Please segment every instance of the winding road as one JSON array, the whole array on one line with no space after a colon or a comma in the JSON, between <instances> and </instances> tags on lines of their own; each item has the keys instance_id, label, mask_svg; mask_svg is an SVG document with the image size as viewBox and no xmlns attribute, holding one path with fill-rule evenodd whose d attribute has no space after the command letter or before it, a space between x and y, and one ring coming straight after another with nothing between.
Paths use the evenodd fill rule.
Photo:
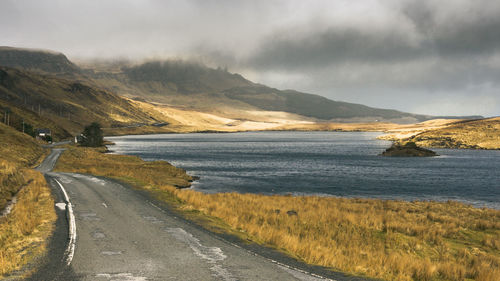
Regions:
<instances>
[{"instance_id":1,"label":"winding road","mask_svg":"<svg viewBox=\"0 0 500 281\"><path fill-rule=\"evenodd\" d=\"M205 230L177 216L171 211L141 192L114 180L82 174L51 172L63 149L54 149L38 169L44 173L56 197L56 208L58 215L55 234L50 243L48 254L30 280L323 280L327 279L272 260L240 246ZM353 280L358 278L346 277L341 279Z\"/></svg>"}]
</instances>

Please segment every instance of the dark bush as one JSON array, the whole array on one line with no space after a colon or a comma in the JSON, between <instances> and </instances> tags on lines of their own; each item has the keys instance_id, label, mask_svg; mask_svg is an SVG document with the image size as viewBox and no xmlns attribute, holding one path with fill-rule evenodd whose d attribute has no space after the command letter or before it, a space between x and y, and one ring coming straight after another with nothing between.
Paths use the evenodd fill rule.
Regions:
<instances>
[{"instance_id":1,"label":"dark bush","mask_svg":"<svg viewBox=\"0 0 500 281\"><path fill-rule=\"evenodd\" d=\"M85 128L82 134L82 138L81 143L82 146L93 147L98 147L103 145L103 135L101 127L99 123L93 122L93 123L86 127Z\"/></svg>"}]
</instances>

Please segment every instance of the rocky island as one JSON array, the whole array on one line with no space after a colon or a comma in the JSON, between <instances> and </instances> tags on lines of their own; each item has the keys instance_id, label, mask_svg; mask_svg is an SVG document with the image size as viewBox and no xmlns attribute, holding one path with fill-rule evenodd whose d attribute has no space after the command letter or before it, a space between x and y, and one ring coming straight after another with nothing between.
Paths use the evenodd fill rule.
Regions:
<instances>
[{"instance_id":1,"label":"rocky island","mask_svg":"<svg viewBox=\"0 0 500 281\"><path fill-rule=\"evenodd\" d=\"M401 157L426 157L437 156L437 154L433 151L417 146L415 142L399 143L396 142L389 148L381 154L382 156Z\"/></svg>"}]
</instances>

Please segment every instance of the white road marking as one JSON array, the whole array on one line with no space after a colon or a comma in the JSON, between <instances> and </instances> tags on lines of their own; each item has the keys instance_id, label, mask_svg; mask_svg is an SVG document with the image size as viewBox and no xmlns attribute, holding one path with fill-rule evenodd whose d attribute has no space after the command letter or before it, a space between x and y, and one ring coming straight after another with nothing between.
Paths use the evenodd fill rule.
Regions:
<instances>
[{"instance_id":1,"label":"white road marking","mask_svg":"<svg viewBox=\"0 0 500 281\"><path fill-rule=\"evenodd\" d=\"M112 256L117 255L121 255L122 253L122 251L101 251L102 256L103 255Z\"/></svg>"},{"instance_id":2,"label":"white road marking","mask_svg":"<svg viewBox=\"0 0 500 281\"><path fill-rule=\"evenodd\" d=\"M116 281L114 280L127 281L146 281L147 279L146 277L138 276L134 276L133 274L129 273L116 273L112 274L106 273L101 273L96 275L97 278L104 278L107 280Z\"/></svg>"},{"instance_id":3,"label":"white road marking","mask_svg":"<svg viewBox=\"0 0 500 281\"><path fill-rule=\"evenodd\" d=\"M301 280L309 280L305 277L307 276L311 276L313 278L317 278L317 280L324 280L337 281L334 279L332 279L324 277L314 273L310 272L294 267L288 265L266 257L244 248L235 243L230 242L226 240L216 236L211 236L219 240L231 245L235 247L243 250L252 255L260 257L271 262L275 264L283 269L287 269L290 271L295 271L295 272L297 276L296 276L290 272L289 273L293 275L297 278ZM149 204L163 213L165 213L165 211L164 210L153 203L149 201L148 202ZM298 278L299 274L304 274L304 276L300 276L303 278ZM172 218L177 219L177 217L173 216L172 217Z\"/></svg>"},{"instance_id":4,"label":"white road marking","mask_svg":"<svg viewBox=\"0 0 500 281\"><path fill-rule=\"evenodd\" d=\"M190 233L181 228L166 228L166 231L172 235L176 239L187 244L193 251L196 255L203 259L207 261L207 263L213 265L209 268L214 274L214 275L223 279L223 280L230 281L237 280L224 268L219 264L216 263L223 260L227 257L220 248L216 247L208 247L201 244L199 240Z\"/></svg>"},{"instance_id":5,"label":"white road marking","mask_svg":"<svg viewBox=\"0 0 500 281\"><path fill-rule=\"evenodd\" d=\"M81 174L72 174L73 177L78 178L85 179L91 181L95 183L103 186L106 185L106 181L98 178Z\"/></svg>"},{"instance_id":6,"label":"white road marking","mask_svg":"<svg viewBox=\"0 0 500 281\"><path fill-rule=\"evenodd\" d=\"M154 216L142 216L144 219L154 224L159 224L164 222L160 220Z\"/></svg>"},{"instance_id":7,"label":"white road marking","mask_svg":"<svg viewBox=\"0 0 500 281\"><path fill-rule=\"evenodd\" d=\"M62 202L57 203L55 204L57 208L58 207L60 210L66 210L66 203Z\"/></svg>"},{"instance_id":8,"label":"white road marking","mask_svg":"<svg viewBox=\"0 0 500 281\"><path fill-rule=\"evenodd\" d=\"M302 281L316 281L325 280L325 278L312 276L308 273L301 272L291 268L280 265L277 266L281 268L296 278Z\"/></svg>"},{"instance_id":9,"label":"white road marking","mask_svg":"<svg viewBox=\"0 0 500 281\"><path fill-rule=\"evenodd\" d=\"M76 244L76 225L75 218L71 202L70 201L66 191L62 184L56 179L54 177L54 180L60 187L64 195L66 203L66 208L68 212L69 234L69 242L67 248L65 252L66 259L66 263L69 267L73 258Z\"/></svg>"}]
</instances>

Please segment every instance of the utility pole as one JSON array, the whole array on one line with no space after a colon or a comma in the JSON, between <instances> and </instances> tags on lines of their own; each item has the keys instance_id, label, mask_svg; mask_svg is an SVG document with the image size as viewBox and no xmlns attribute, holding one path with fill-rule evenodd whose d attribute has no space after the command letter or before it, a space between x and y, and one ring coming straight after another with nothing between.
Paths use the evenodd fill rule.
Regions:
<instances>
[{"instance_id":1,"label":"utility pole","mask_svg":"<svg viewBox=\"0 0 500 281\"><path fill-rule=\"evenodd\" d=\"M25 123L23 118L22 121L22 132L25 133Z\"/></svg>"},{"instance_id":2,"label":"utility pole","mask_svg":"<svg viewBox=\"0 0 500 281\"><path fill-rule=\"evenodd\" d=\"M8 108L4 108L4 122L8 127L10 124L10 109Z\"/></svg>"}]
</instances>

